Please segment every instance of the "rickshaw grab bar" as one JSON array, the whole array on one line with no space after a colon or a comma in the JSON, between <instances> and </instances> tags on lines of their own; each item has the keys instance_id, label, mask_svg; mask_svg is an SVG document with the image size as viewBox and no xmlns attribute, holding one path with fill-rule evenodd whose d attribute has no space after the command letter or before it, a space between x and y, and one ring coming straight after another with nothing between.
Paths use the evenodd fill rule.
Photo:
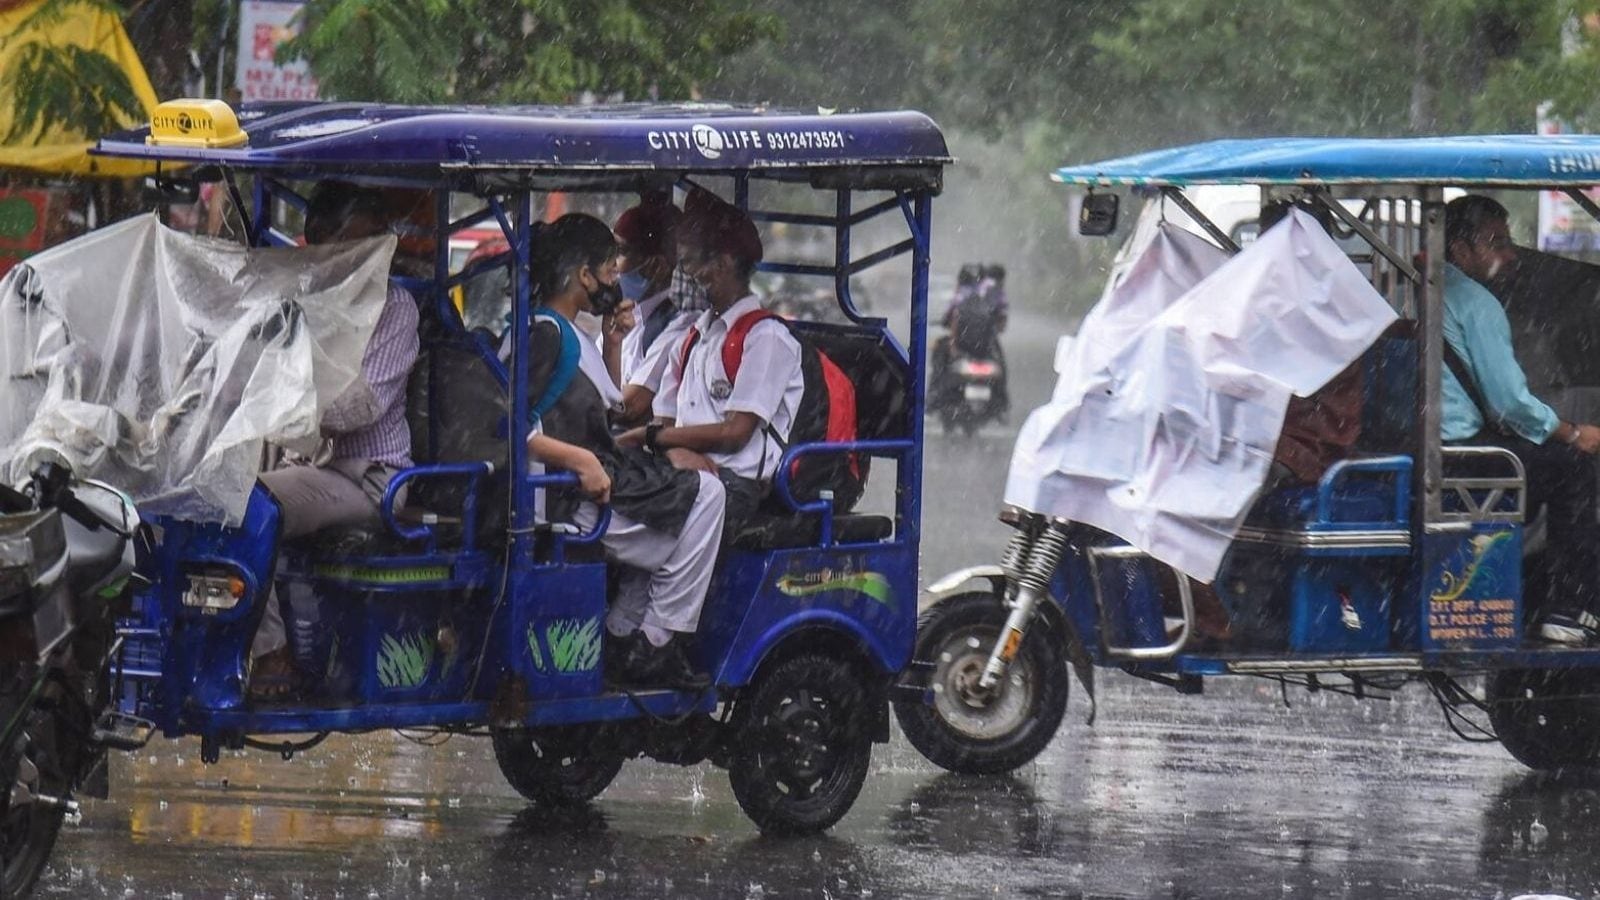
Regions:
<instances>
[{"instance_id":1,"label":"rickshaw grab bar","mask_svg":"<svg viewBox=\"0 0 1600 900\"><path fill-rule=\"evenodd\" d=\"M1440 448L1444 459L1493 458L1506 463L1511 472L1511 476L1490 476L1446 477L1441 480L1442 489L1453 493L1467 509L1461 512L1447 511L1442 514L1444 521L1467 522L1490 521L1523 521L1526 511L1525 505L1526 471L1521 460L1510 450L1493 446L1445 446ZM1497 509L1510 491L1516 507L1508 511ZM1480 502L1473 498L1472 491L1488 491L1487 496Z\"/></svg>"},{"instance_id":2,"label":"rickshaw grab bar","mask_svg":"<svg viewBox=\"0 0 1600 900\"><path fill-rule=\"evenodd\" d=\"M599 541L609 527L612 511L610 505L602 505L594 525L587 533L570 534L560 530L560 526L555 527L555 538L552 552L553 560L558 563L564 561L564 548L566 544L588 545ZM566 471L559 471L538 475L531 475L526 478L526 483L535 488L566 487L576 487L581 484L577 474Z\"/></svg>"},{"instance_id":3,"label":"rickshaw grab bar","mask_svg":"<svg viewBox=\"0 0 1600 900\"><path fill-rule=\"evenodd\" d=\"M482 478L493 474L494 464L484 462L438 464L419 466L402 470L391 479L384 492L380 506L380 514L385 525L394 533L408 540L426 540L430 554L436 549L436 535L431 523L425 522L413 529L397 521L395 509L400 489L411 480L431 478L468 478L468 490L462 502L462 522L464 539L470 543L475 532L479 483Z\"/></svg>"},{"instance_id":4,"label":"rickshaw grab bar","mask_svg":"<svg viewBox=\"0 0 1600 900\"><path fill-rule=\"evenodd\" d=\"M820 536L822 546L833 546L833 505L829 496L803 504L794 497L790 484L792 464L799 456L829 453L859 453L872 456L897 457L915 449L915 443L909 440L865 440L851 442L811 443L790 447L784 454L774 475L774 489L778 497L798 513L814 513L820 515Z\"/></svg>"},{"instance_id":5,"label":"rickshaw grab bar","mask_svg":"<svg viewBox=\"0 0 1600 900\"><path fill-rule=\"evenodd\" d=\"M1391 474L1395 477L1393 521L1403 526L1409 523L1410 483L1413 464L1411 457L1403 455L1344 460L1334 463L1324 474L1319 482L1316 503L1316 524L1330 524L1336 521L1333 516L1334 490L1351 474Z\"/></svg>"},{"instance_id":6,"label":"rickshaw grab bar","mask_svg":"<svg viewBox=\"0 0 1600 900\"><path fill-rule=\"evenodd\" d=\"M1192 633L1195 616L1193 595L1187 576L1174 570L1178 588L1183 620L1176 637L1164 645L1152 647L1119 647L1106 642L1103 647L1107 656L1124 659L1142 661L1171 659L1179 654L1187 644ZM1099 578L1099 559L1130 559L1147 558L1148 554L1139 548L1126 544L1120 545L1091 547L1087 549L1087 559L1090 569L1090 577L1098 607L1103 621L1105 609Z\"/></svg>"}]
</instances>

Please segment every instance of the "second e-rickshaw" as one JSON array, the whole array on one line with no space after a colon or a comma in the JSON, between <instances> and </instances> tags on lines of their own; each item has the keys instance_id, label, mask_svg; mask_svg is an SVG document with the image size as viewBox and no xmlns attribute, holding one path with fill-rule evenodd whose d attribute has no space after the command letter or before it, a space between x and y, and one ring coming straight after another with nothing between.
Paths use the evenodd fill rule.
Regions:
<instances>
[{"instance_id":1,"label":"second e-rickshaw","mask_svg":"<svg viewBox=\"0 0 1600 900\"><path fill-rule=\"evenodd\" d=\"M960 772L1003 772L1024 764L1047 747L1062 720L1072 670L1091 692L1096 668L1114 669L1194 695L1216 676L1247 676L1370 699L1418 682L1435 694L1453 731L1467 739L1500 742L1519 761L1539 771L1600 765L1600 646L1559 646L1540 640L1534 625L1541 608L1560 601L1541 575L1542 526L1525 520L1527 472L1518 457L1503 447L1441 441L1446 200L1463 192L1494 193L1516 211L1529 211L1542 191L1600 220L1590 192L1600 181L1600 138L1527 136L1392 139L1275 139L1219 141L1058 169L1054 180L1084 190L1079 231L1098 236L1115 231L1120 189L1148 196L1146 218L1184 213L1214 251L1242 258L1240 230L1217 227L1188 195L1195 187L1226 185L1311 211L1398 321L1354 360L1360 379L1360 438L1313 483L1271 488L1254 497L1241 521L1223 524L1231 541L1209 589L1231 620L1230 634L1200 628L1196 585L1157 559L1173 550L1089 525L1049 508L1006 507L1001 517L1016 529L998 564L960 570L932 585L907 690L896 695L896 714L911 742L938 765ZM1522 247L1514 273L1492 284L1509 317L1518 358L1534 390L1568 421L1592 421L1600 373L1592 348L1600 344L1600 266ZM1130 450L1108 431L1100 447L1109 458ZM1226 316L1229 296L1212 284L1213 315ZM1166 312L1155 308L1128 329L1144 328ZM1112 371L1106 383L1125 384L1132 373ZM1187 427L1170 416L1158 428Z\"/></svg>"}]
</instances>

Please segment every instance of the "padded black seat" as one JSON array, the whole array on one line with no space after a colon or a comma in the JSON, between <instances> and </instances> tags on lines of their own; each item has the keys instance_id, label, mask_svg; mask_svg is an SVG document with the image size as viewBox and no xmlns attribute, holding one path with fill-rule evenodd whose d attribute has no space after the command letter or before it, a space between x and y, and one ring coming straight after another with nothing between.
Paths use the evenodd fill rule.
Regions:
<instances>
[{"instance_id":1,"label":"padded black seat","mask_svg":"<svg viewBox=\"0 0 1600 900\"><path fill-rule=\"evenodd\" d=\"M340 560L352 558L412 555L421 552L421 544L398 536L379 524L330 528L287 542L287 546L315 560ZM459 521L446 521L431 525L443 548L460 547L462 531ZM413 525L417 523L402 510L401 521Z\"/></svg>"},{"instance_id":2,"label":"padded black seat","mask_svg":"<svg viewBox=\"0 0 1600 900\"><path fill-rule=\"evenodd\" d=\"M744 550L762 550L796 548L818 545L821 538L820 517L792 515L778 516L761 513L756 515L727 542L732 548ZM883 541L893 534L893 520L887 516L848 514L834 516L834 537L838 543L867 543Z\"/></svg>"}]
</instances>

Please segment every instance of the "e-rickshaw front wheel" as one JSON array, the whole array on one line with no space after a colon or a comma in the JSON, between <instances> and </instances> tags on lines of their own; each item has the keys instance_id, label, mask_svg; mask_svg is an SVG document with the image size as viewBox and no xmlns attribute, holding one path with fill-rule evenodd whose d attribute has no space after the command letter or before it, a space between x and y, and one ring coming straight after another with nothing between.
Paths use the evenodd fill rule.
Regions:
<instances>
[{"instance_id":1,"label":"e-rickshaw front wheel","mask_svg":"<svg viewBox=\"0 0 1600 900\"><path fill-rule=\"evenodd\" d=\"M1600 763L1600 673L1584 669L1499 670L1489 679L1487 695L1491 723L1504 748L1517 760L1535 770L1593 767Z\"/></svg>"},{"instance_id":2,"label":"e-rickshaw front wheel","mask_svg":"<svg viewBox=\"0 0 1600 900\"><path fill-rule=\"evenodd\" d=\"M608 741L601 725L575 725L540 729L496 728L491 734L496 763L509 784L525 798L537 804L554 807L581 806L601 794L619 773L625 758L613 749L615 741Z\"/></svg>"},{"instance_id":3,"label":"e-rickshaw front wheel","mask_svg":"<svg viewBox=\"0 0 1600 900\"><path fill-rule=\"evenodd\" d=\"M994 593L974 592L948 597L921 613L914 655L919 670L929 673L922 696L896 696L893 709L907 739L930 761L949 771L967 774L994 774L1012 771L1036 757L1052 740L1064 715L1068 696L1064 639L1043 614L1036 615L1003 678L987 690L978 683L1006 622L1008 610Z\"/></svg>"},{"instance_id":4,"label":"e-rickshaw front wheel","mask_svg":"<svg viewBox=\"0 0 1600 900\"><path fill-rule=\"evenodd\" d=\"M54 846L65 815L65 805L58 798L67 797L70 787L65 773L66 763L61 757L61 722L56 713L35 707L24 711L25 720L13 743L0 758L0 784L11 785L8 796L0 800L0 876L0 897L27 897L42 872ZM21 696L9 692L1 706L8 719L17 712Z\"/></svg>"}]
</instances>

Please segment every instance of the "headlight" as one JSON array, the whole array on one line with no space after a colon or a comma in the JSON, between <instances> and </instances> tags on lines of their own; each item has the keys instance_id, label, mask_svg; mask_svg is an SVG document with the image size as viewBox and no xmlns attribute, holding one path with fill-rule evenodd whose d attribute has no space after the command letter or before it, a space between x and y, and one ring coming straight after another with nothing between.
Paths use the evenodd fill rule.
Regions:
<instances>
[{"instance_id":1,"label":"headlight","mask_svg":"<svg viewBox=\"0 0 1600 900\"><path fill-rule=\"evenodd\" d=\"M188 577L188 588L183 597L183 604L211 613L233 609L245 595L247 588L245 581L235 574L217 570L191 572Z\"/></svg>"}]
</instances>

